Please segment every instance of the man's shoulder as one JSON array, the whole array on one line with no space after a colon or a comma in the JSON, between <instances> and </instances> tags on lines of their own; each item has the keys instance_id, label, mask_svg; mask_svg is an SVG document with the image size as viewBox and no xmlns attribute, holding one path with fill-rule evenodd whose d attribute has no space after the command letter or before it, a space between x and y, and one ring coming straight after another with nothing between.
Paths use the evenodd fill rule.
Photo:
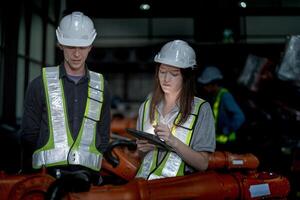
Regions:
<instances>
[{"instance_id":1,"label":"man's shoulder","mask_svg":"<svg viewBox=\"0 0 300 200\"><path fill-rule=\"evenodd\" d=\"M34 78L30 81L30 85L41 85L42 83L42 75L38 75L38 76Z\"/></svg>"},{"instance_id":2,"label":"man's shoulder","mask_svg":"<svg viewBox=\"0 0 300 200\"><path fill-rule=\"evenodd\" d=\"M226 89L226 90L222 95L222 99L225 100L232 100L233 99L233 95L230 91Z\"/></svg>"},{"instance_id":3,"label":"man's shoulder","mask_svg":"<svg viewBox=\"0 0 300 200\"><path fill-rule=\"evenodd\" d=\"M27 93L31 93L33 94L40 93L43 89L42 77L41 76L37 76L37 77L31 80L28 85L27 89Z\"/></svg>"}]
</instances>

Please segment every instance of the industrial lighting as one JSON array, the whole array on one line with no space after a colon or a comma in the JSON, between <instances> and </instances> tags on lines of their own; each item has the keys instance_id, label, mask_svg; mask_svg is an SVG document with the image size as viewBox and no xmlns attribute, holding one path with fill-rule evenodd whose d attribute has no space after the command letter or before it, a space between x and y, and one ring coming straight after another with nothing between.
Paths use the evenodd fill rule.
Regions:
<instances>
[{"instance_id":1,"label":"industrial lighting","mask_svg":"<svg viewBox=\"0 0 300 200\"><path fill-rule=\"evenodd\" d=\"M243 1L241 1L240 0L239 5L241 8L246 8L247 7L247 3Z\"/></svg>"},{"instance_id":2,"label":"industrial lighting","mask_svg":"<svg viewBox=\"0 0 300 200\"><path fill-rule=\"evenodd\" d=\"M150 9L150 5L146 3L144 3L140 5L140 9L143 10L149 10Z\"/></svg>"}]
</instances>

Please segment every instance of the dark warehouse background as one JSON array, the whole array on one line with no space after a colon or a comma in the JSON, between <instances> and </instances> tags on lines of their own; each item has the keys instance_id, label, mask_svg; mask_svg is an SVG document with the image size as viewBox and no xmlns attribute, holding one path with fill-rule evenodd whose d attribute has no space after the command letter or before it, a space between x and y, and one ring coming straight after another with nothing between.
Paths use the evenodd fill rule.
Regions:
<instances>
[{"instance_id":1,"label":"dark warehouse background","mask_svg":"<svg viewBox=\"0 0 300 200\"><path fill-rule=\"evenodd\" d=\"M12 174L20 171L22 157L18 131L21 121L24 95L29 82L40 74L41 67L57 65L61 62L62 55L56 45L55 30L62 16L76 10L81 11L93 19L98 34L88 60L89 69L103 73L109 83L113 96L112 103L113 113L120 113L127 118L135 118L138 107L151 89L154 67L153 59L155 54L165 42L175 39L187 40L197 52L198 72L206 65L216 65L223 71L225 79L224 84L232 91L246 115L246 122L238 133L238 146L231 151L254 153L260 160L260 170L277 172L290 178L292 190L291 199L300 198L300 64L295 62L290 72L293 76L283 78L278 72L288 57L287 51L293 37L298 41L300 33L300 0L247 0L243 1L233 0L198 1L194 0L109 0L105 1L91 0L20 0L7 2L7 6L0 6L0 169ZM140 10L141 3L147 3L151 6L149 10ZM296 41L294 48L296 60L300 59L298 50ZM248 66L251 70L245 71Z\"/></svg>"}]
</instances>

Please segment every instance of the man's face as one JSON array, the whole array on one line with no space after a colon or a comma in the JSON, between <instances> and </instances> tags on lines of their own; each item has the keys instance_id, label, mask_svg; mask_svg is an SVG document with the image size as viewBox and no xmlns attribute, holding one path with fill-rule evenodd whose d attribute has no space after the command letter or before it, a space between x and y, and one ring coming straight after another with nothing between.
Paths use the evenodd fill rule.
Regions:
<instances>
[{"instance_id":1,"label":"man's face","mask_svg":"<svg viewBox=\"0 0 300 200\"><path fill-rule=\"evenodd\" d=\"M65 46L61 46L61 48L63 51L64 56L65 66L67 68L67 72L68 70L76 72L77 71L81 71L83 70L85 66L85 62L89 53L91 49L91 46L85 47L79 47Z\"/></svg>"},{"instance_id":2,"label":"man's face","mask_svg":"<svg viewBox=\"0 0 300 200\"><path fill-rule=\"evenodd\" d=\"M205 92L209 95L214 95L216 93L217 89L217 85L212 83L210 83L203 86L204 93Z\"/></svg>"}]
</instances>

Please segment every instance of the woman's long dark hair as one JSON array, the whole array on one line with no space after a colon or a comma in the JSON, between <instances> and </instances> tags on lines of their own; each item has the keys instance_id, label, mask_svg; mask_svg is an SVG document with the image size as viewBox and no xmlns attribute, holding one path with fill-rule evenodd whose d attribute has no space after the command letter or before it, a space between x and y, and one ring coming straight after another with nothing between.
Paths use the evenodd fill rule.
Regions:
<instances>
[{"instance_id":1,"label":"woman's long dark hair","mask_svg":"<svg viewBox=\"0 0 300 200\"><path fill-rule=\"evenodd\" d=\"M188 68L182 69L181 67L180 71L183 79L182 83L182 87L180 92L178 101L179 105L179 112L181 113L181 117L179 120L178 125L182 125L187 119L190 113L191 113L192 105L193 100L196 93L195 82L195 74L193 69L192 68ZM153 93L151 98L150 111L150 121L153 122L154 120L156 105L163 99L164 95L164 93L160 85L159 80L159 76L158 78L159 73L160 63L156 68L155 76Z\"/></svg>"}]
</instances>

